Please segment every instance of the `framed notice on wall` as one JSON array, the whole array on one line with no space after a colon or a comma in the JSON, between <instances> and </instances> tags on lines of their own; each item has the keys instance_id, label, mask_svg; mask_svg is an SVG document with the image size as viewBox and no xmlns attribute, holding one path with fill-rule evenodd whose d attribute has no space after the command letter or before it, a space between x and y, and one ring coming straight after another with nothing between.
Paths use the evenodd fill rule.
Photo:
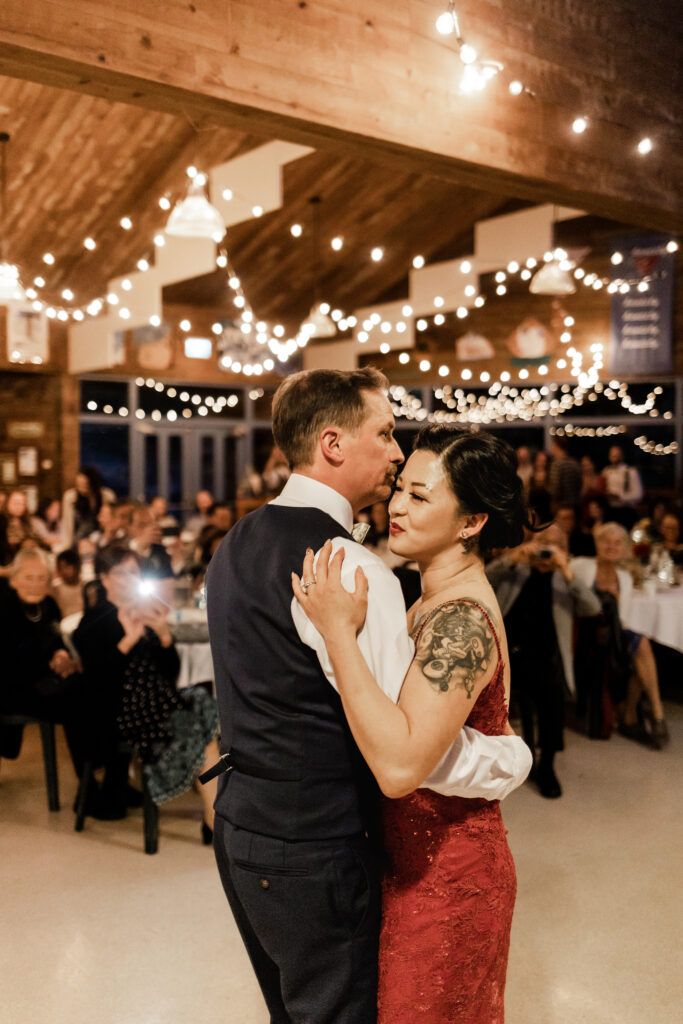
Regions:
<instances>
[{"instance_id":1,"label":"framed notice on wall","mask_svg":"<svg viewBox=\"0 0 683 1024\"><path fill-rule=\"evenodd\" d=\"M32 306L19 303L8 304L7 320L7 355L10 363L32 363L37 365L45 363L49 360L48 321L44 311L35 311Z\"/></svg>"},{"instance_id":2,"label":"framed notice on wall","mask_svg":"<svg viewBox=\"0 0 683 1024\"><path fill-rule=\"evenodd\" d=\"M12 453L0 453L0 485L5 486L10 486L15 484L17 479L15 455Z\"/></svg>"},{"instance_id":3,"label":"framed notice on wall","mask_svg":"<svg viewBox=\"0 0 683 1024\"><path fill-rule=\"evenodd\" d=\"M668 236L642 236L613 240L614 249L622 255L622 261L611 268L612 281L617 283L611 297L611 329L609 366L613 373L634 373L670 372L673 368L673 290L675 265L674 256L667 248Z\"/></svg>"},{"instance_id":4,"label":"framed notice on wall","mask_svg":"<svg viewBox=\"0 0 683 1024\"><path fill-rule=\"evenodd\" d=\"M17 460L19 476L26 477L36 476L38 472L38 450L36 447L28 446L18 448Z\"/></svg>"}]
</instances>

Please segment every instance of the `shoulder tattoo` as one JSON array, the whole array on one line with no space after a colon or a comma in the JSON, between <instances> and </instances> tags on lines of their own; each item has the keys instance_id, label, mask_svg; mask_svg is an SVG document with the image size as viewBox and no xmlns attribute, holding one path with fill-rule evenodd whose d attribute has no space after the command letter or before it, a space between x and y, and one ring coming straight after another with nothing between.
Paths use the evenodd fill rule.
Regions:
<instances>
[{"instance_id":1,"label":"shoulder tattoo","mask_svg":"<svg viewBox=\"0 0 683 1024\"><path fill-rule=\"evenodd\" d=\"M471 699L475 687L490 668L491 658L495 655L496 645L491 628L481 609L475 605L455 600L443 606L427 621L419 636L416 652L416 659L424 675L432 687L440 693L461 687Z\"/></svg>"}]
</instances>

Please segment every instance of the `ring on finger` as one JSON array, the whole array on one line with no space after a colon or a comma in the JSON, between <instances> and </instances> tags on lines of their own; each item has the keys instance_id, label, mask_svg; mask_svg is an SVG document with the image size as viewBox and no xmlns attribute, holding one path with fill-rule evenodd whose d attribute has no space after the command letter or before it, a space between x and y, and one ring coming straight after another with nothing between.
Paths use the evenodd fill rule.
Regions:
<instances>
[{"instance_id":1,"label":"ring on finger","mask_svg":"<svg viewBox=\"0 0 683 1024\"><path fill-rule=\"evenodd\" d=\"M318 582L314 577L308 580L302 579L302 588L306 594L308 587L316 584Z\"/></svg>"}]
</instances>

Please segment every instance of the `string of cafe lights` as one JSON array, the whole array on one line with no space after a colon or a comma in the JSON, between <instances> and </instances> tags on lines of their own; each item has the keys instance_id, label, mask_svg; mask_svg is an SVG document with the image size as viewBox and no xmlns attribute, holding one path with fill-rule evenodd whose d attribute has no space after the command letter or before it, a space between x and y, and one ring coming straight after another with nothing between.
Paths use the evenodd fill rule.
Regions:
<instances>
[{"instance_id":1,"label":"string of cafe lights","mask_svg":"<svg viewBox=\"0 0 683 1024\"><path fill-rule=\"evenodd\" d=\"M529 256L522 266L517 260L509 262L505 270L501 269L494 273L495 296L485 296L472 285L467 285L464 290L466 297L470 298L475 309L482 308L490 297L502 297L507 294L509 279L518 275L524 281L528 281L541 262L547 263L557 261L561 270L570 272L581 285L597 291L604 287L608 293L612 294L618 291L624 294L634 290L643 293L649 291L652 281L659 277L656 273L636 278L609 278L592 272L588 273L569 258L565 250L558 248L545 252L541 260ZM414 314L412 306L407 302L401 309L403 319L392 321L381 316L377 311L369 313L363 321L357 339L359 344L368 343L374 331L386 334L393 332L401 334L407 330L406 319ZM443 312L422 315L415 322L416 330L421 333L429 329L430 324L441 327L447 320ZM560 342L566 346L572 339L571 327L576 323L571 315L564 315ZM457 318L463 320L470 316L471 308L460 304L454 311ZM624 259L622 252L614 251L609 259L614 266L620 265ZM473 268L470 260L461 260L459 268L463 274L469 274ZM418 367L423 373L431 370L431 361L421 358ZM405 365L411 361L410 352L400 351L399 362ZM434 307L439 310L444 306L444 298L436 294L433 299ZM380 354L388 354L392 349L390 342L382 342L379 347ZM666 246L667 253L675 253L678 249L678 243L671 239ZM566 354L573 362L573 375L578 375L574 360L575 352L569 348ZM568 362L562 357L555 364L557 369L565 370ZM537 371L543 376L548 373L548 364L541 364ZM448 376L451 368L443 366L438 369L441 376ZM471 370L466 367L461 373L464 379L471 378ZM519 373L520 379L525 379L529 374L523 368ZM485 370L480 380L484 382L490 378Z\"/></svg>"},{"instance_id":2,"label":"string of cafe lights","mask_svg":"<svg viewBox=\"0 0 683 1024\"><path fill-rule=\"evenodd\" d=\"M625 425L611 425L594 427L576 426L569 423L561 427L551 428L550 433L554 435L583 438L588 437L607 437L626 433L627 429ZM649 439L644 434L633 440L633 444L649 454L660 455L677 454L679 446L675 440L667 444L658 443Z\"/></svg>"},{"instance_id":3,"label":"string of cafe lights","mask_svg":"<svg viewBox=\"0 0 683 1024\"><path fill-rule=\"evenodd\" d=\"M461 31L455 0L448 0L447 5L437 17L434 24L438 34L444 37L453 36L463 71L459 84L459 91L464 94L471 94L483 91L489 82L498 77L506 81L509 93L516 97L527 96L534 99L537 94L520 80L505 73L505 66L500 60L489 58L481 58L474 47L466 42ZM577 135L582 135L590 128L592 121L599 119L589 117L583 112L574 116L571 125L572 132ZM653 140L648 136L642 136L635 145L635 152L642 157L649 155L655 148Z\"/></svg>"},{"instance_id":4,"label":"string of cafe lights","mask_svg":"<svg viewBox=\"0 0 683 1024\"><path fill-rule=\"evenodd\" d=\"M476 425L516 421L531 422L535 419L566 414L574 406L580 407L584 401L595 402L600 394L610 400L620 400L623 409L634 415L660 416L655 404L663 389L658 386L648 394L644 403L634 404L628 392L628 383L613 380L606 386L598 382L590 389L553 384L521 390L498 381L492 384L486 397L447 385L434 389L434 397L448 406L446 410L427 411L419 398L400 385L392 385L388 391L396 417L422 422L427 419L437 422L458 422ZM225 408L236 408L241 398L237 393L202 396L152 378L137 377L136 384L139 389L147 388L183 404L182 410L170 409L163 413L156 408L149 413L139 407L134 414L139 421L148 418L155 422L220 415ZM550 428L551 435L585 438L618 436L627 432L627 426L620 424L593 427L568 424ZM642 434L633 443L649 454L662 455L675 454L679 448L675 441L665 445L652 441ZM130 411L124 405L117 410L107 402L100 408L95 400L87 402L88 412L127 417ZM263 388L252 388L247 395L254 402L265 395ZM662 414L663 419L671 419L673 415L669 410Z\"/></svg>"},{"instance_id":5,"label":"string of cafe lights","mask_svg":"<svg viewBox=\"0 0 683 1024\"><path fill-rule=\"evenodd\" d=\"M429 412L424 406L420 398L401 385L390 386L389 394L395 416L419 422L427 420L439 423L456 422L475 425L522 421L526 422L564 415L575 407L580 407L586 402L595 402L601 394L610 401L619 400L623 409L635 416L661 417L655 402L664 390L658 386L649 393L643 403L634 403L628 391L628 383L611 380L607 386L598 381L591 387L552 384L522 389L495 381L489 388L487 394L466 393L463 389L445 385L434 390L434 396L447 407ZM623 423L593 427L568 424L551 428L551 433L576 437L608 437L626 433L627 428ZM667 445L657 444L642 436L633 441L644 451L655 454L673 454L679 449L675 441ZM665 419L672 419L673 415L668 409L661 416Z\"/></svg>"},{"instance_id":6,"label":"string of cafe lights","mask_svg":"<svg viewBox=\"0 0 683 1024\"><path fill-rule=\"evenodd\" d=\"M234 294L233 302L239 312L235 314L236 322L227 317L212 324L211 331L216 337L220 366L248 376L270 371L276 367L272 355L283 365L307 343L311 334L305 323L294 338L285 338L285 328L280 323L271 328L265 321L257 320L224 248L219 248L215 265L226 270L228 283ZM655 274L638 279L618 278L613 279L587 272L569 259L565 250L557 248L542 255L543 262L557 261L562 270L572 270L576 280L586 287L624 293L634 288L641 292L647 291ZM86 315L97 317L106 304L119 308L118 315L125 322L131 314L117 293L110 292L105 296L94 299L85 308L47 307L46 314L50 319L83 321ZM407 318L414 314L409 302L402 306L403 319L391 322L375 312L366 317L357 336L359 344L367 342L374 331L404 333L407 329ZM495 273L495 296L502 297L507 293L508 279L518 274L522 280L528 281L540 261L531 255L524 263L512 261ZM357 325L356 317L322 302L319 307L323 314L329 314L342 333ZM438 327L446 321L441 311L418 317L415 325L418 332L425 332L431 323ZM25 290L36 312L46 305L39 300L36 288L45 286L45 279L41 276L34 278L34 287ZM466 285L465 292L475 309L481 308L487 300L473 285ZM573 317L566 316L560 339L563 344L570 342ZM182 317L174 326L186 335L192 328L191 321ZM570 348L566 354L572 361L572 372L576 377L581 372L574 353ZM469 317L470 309L462 304L454 312L460 320ZM378 260L384 257L384 248L377 246L371 250L371 259ZM412 260L412 268L419 269L425 266L424 256L416 255ZM136 268L143 273L151 268L149 260L141 257ZM289 230L294 237L302 237L303 226L294 223ZM623 262L623 254L617 251L610 256L614 267ZM460 271L468 274L473 267L469 260L461 260ZM166 243L163 233L154 235L154 244L157 248ZM430 361L422 358L418 366L423 373L431 369ZM75 294L71 288L64 288L61 296L71 302ZM132 230L133 224L128 216L120 221L123 230ZM410 352L402 351L398 360L404 365L411 361ZM152 314L149 319L150 326L161 327L161 317ZM132 284L129 278L122 278L121 291L131 291ZM344 244L341 236L334 236L331 247L338 249ZM554 364L558 370L566 370L567 360L562 357ZM672 239L666 245L667 252L677 252L678 244ZM443 296L434 296L434 307L440 310L444 304ZM378 346L381 353L386 354L393 349L387 341ZM167 195L158 200L163 210L171 207ZM48 252L43 258L47 264L54 265L54 257ZM187 171L189 178L197 177L197 169L191 166ZM539 375L548 374L548 364L540 364ZM86 248L93 250L98 244L88 237ZM439 367L441 377L451 373L447 366ZM460 373L464 380L472 375L468 367ZM253 206L252 215L261 216L262 208ZM523 367L518 373L521 380L529 375ZM236 194L226 188L223 193L225 199ZM488 379L485 370L481 375L482 383Z\"/></svg>"},{"instance_id":7,"label":"string of cafe lights","mask_svg":"<svg viewBox=\"0 0 683 1024\"><path fill-rule=\"evenodd\" d=\"M313 324L304 321L295 337L285 338L285 327L280 324L270 327L266 321L257 320L242 287L241 282L230 262L225 246L221 246L216 257L216 265L226 270L228 284L233 293L234 315L212 323L211 331L217 339L216 343L220 367L233 372L258 376L275 368L275 360L284 365L300 349L305 347L314 332ZM84 309L44 304L38 297L38 288L46 287L43 275L36 277L26 294L36 312L45 309L48 319L83 321L88 316L96 318L106 306L118 308L118 317L125 322L131 315L124 297L113 291L91 300ZM356 325L356 317L322 303L319 310L324 314L329 314L340 330L345 331ZM187 169L188 177L202 186L207 178L192 166ZM180 318L175 326L186 335L193 329L189 318ZM137 269L143 273L150 269L151 263L146 257L137 261ZM154 237L154 246L159 249L165 245L165 235L160 231ZM67 286L60 295L69 303L75 298L74 290ZM126 232L133 228L131 217L123 217L119 223ZM133 287L129 277L123 277L120 290L128 293ZM167 194L160 198L159 205L164 210L171 209L171 201ZM97 248L96 240L88 236L83 246L91 252ZM221 194L227 202L239 194L227 187ZM161 318L153 313L149 318L150 327L161 327ZM51 253L45 253L42 260L50 267L56 261ZM252 215L259 218L264 212L262 206L252 206ZM338 237L332 240L332 247L339 250L344 241ZM299 224L291 228L295 238L304 232ZM213 240L218 244L222 241L217 232Z\"/></svg>"},{"instance_id":8,"label":"string of cafe lights","mask_svg":"<svg viewBox=\"0 0 683 1024\"><path fill-rule=\"evenodd\" d=\"M660 456L665 455L676 454L679 449L677 442L673 441L666 445L649 440L644 434L634 440L634 444L642 450L648 453Z\"/></svg>"},{"instance_id":9,"label":"string of cafe lights","mask_svg":"<svg viewBox=\"0 0 683 1024\"><path fill-rule=\"evenodd\" d=\"M179 410L173 408L164 413L156 408L148 413L141 408L136 409L135 416L139 421L149 418L155 422L159 422L165 419L171 422L181 419L191 419L196 416L204 417L223 414L224 409L235 409L240 403L240 395L234 392L227 395L222 393L204 395L160 381L152 377L137 377L135 383L139 390L147 389L172 400L177 400L183 407ZM125 405L116 409L109 403L105 403L100 406L95 400L89 400L86 406L88 412L125 417L129 416L129 410ZM256 387L248 391L248 398L253 402L264 396L264 388Z\"/></svg>"}]
</instances>

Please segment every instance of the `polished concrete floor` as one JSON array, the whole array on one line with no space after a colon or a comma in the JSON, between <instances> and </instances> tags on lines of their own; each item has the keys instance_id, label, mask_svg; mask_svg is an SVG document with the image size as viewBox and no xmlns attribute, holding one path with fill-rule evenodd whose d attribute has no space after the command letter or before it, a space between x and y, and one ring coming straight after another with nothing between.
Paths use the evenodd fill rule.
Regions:
<instances>
[{"instance_id":1,"label":"polished concrete floor","mask_svg":"<svg viewBox=\"0 0 683 1024\"><path fill-rule=\"evenodd\" d=\"M5 1024L93 1024L267 1024L267 1014L222 894L210 849L199 845L199 797L190 793L162 808L160 849L156 856L143 855L140 810L118 823L87 821L84 833L75 834L70 806L76 786L64 749L60 749L62 811L50 814L47 809L38 736L28 729L20 759L0 765L0 888L2 903L0 938L0 1020ZM566 794L558 801L545 801L529 783L507 800L503 808L518 872L519 888L508 977L506 1024L666 1024L683 1019L681 955L683 819L683 706L667 706L673 742L665 752L650 751L618 737L599 743L571 733L557 768Z\"/></svg>"}]
</instances>

